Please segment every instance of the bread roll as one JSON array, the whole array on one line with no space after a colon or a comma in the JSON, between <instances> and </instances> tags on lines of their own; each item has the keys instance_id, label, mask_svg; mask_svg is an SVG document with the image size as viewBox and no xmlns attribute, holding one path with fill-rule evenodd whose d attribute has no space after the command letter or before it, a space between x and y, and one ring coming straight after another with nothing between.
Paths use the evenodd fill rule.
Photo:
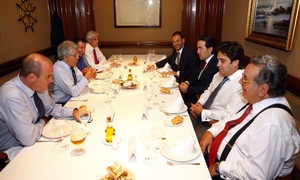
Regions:
<instances>
[{"instance_id":1,"label":"bread roll","mask_svg":"<svg viewBox=\"0 0 300 180\"><path fill-rule=\"evenodd\" d=\"M161 92L163 93L170 94L171 93L170 89L166 88L161 88Z\"/></svg>"},{"instance_id":2,"label":"bread roll","mask_svg":"<svg viewBox=\"0 0 300 180\"><path fill-rule=\"evenodd\" d=\"M171 121L173 125L177 125L181 123L182 123L184 118L182 116L178 115L174 117Z\"/></svg>"},{"instance_id":3,"label":"bread roll","mask_svg":"<svg viewBox=\"0 0 300 180\"><path fill-rule=\"evenodd\" d=\"M81 110L87 110L87 106L86 105L82 105L78 108Z\"/></svg>"}]
</instances>

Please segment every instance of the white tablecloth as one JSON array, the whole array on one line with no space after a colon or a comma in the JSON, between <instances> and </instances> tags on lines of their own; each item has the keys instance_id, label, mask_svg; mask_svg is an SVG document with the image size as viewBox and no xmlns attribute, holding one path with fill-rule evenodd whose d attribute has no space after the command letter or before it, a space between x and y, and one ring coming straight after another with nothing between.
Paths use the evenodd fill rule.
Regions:
<instances>
[{"instance_id":1,"label":"white tablecloth","mask_svg":"<svg viewBox=\"0 0 300 180\"><path fill-rule=\"evenodd\" d=\"M94 180L99 179L106 174L106 167L113 165L115 160L134 174L136 180L171 179L211 179L203 157L201 152L197 158L187 162L200 162L200 165L190 165L170 166L166 164L167 159L159 153L151 153L158 161L155 165L149 165L144 162L145 153L140 136L142 127L150 126L153 121L159 119L169 119L173 116L168 116L160 111L158 106L152 105L152 109L148 111L148 119L143 118L144 107L147 103L143 89L145 82L149 85L152 83L149 77L151 73L142 73L146 66L144 63L145 55L138 55L139 66L135 66L124 69L124 65L132 61L134 55L123 55L122 67L112 68L113 74L110 80L121 76L127 78L128 68L131 69L134 79L140 81L140 86L136 89L121 89L111 103L106 103L106 94L98 94L88 93L84 96L88 97L88 101L69 101L65 106L76 107L85 104L89 108L93 108L96 110L92 114L93 122L88 124L87 128L90 133L87 137L84 146L86 153L81 156L72 156L71 152L73 148L68 135L64 141L69 143L71 148L63 152L57 153L53 152L54 143L50 142L43 143L39 142L32 146L24 148L7 166L0 174L0 179L11 180L30 179L57 180L62 179L83 180ZM184 123L177 127L171 127L167 126L166 135L167 140L174 140L186 138L191 135L196 138L189 116L185 111ZM114 150L109 146L103 144L104 132L106 118L111 110L112 107L115 112L113 123L116 133L121 139L118 149ZM131 138L135 138L137 149L137 161L128 161L128 143ZM168 103L180 95L179 89L175 88L170 95L159 94L157 100L159 104ZM158 73L154 81L162 84L166 79L160 77ZM160 59L164 56L156 55L156 59ZM94 80L89 83L96 83L100 80ZM154 97L150 102L154 103Z\"/></svg>"}]
</instances>

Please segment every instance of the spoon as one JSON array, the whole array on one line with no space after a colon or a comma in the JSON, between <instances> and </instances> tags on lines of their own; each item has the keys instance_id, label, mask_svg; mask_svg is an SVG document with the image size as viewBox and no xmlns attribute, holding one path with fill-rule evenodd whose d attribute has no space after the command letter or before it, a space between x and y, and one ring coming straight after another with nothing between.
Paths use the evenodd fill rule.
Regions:
<instances>
[{"instance_id":1,"label":"spoon","mask_svg":"<svg viewBox=\"0 0 300 180\"><path fill-rule=\"evenodd\" d=\"M200 163L193 163L179 162L175 162L177 163L173 162L167 161L167 164L171 166L182 165L200 165Z\"/></svg>"}]
</instances>

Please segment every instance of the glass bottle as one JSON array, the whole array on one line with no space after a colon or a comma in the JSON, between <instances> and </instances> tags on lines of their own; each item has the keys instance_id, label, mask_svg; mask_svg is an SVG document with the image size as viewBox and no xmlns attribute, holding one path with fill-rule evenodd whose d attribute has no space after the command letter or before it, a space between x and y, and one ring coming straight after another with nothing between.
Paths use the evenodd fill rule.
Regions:
<instances>
[{"instance_id":1,"label":"glass bottle","mask_svg":"<svg viewBox=\"0 0 300 180\"><path fill-rule=\"evenodd\" d=\"M137 64L138 60L137 55L136 57L136 53L133 58L134 65L135 64Z\"/></svg>"},{"instance_id":2,"label":"glass bottle","mask_svg":"<svg viewBox=\"0 0 300 180\"><path fill-rule=\"evenodd\" d=\"M127 81L132 81L133 80L133 76L130 68L129 70L127 78Z\"/></svg>"},{"instance_id":3,"label":"glass bottle","mask_svg":"<svg viewBox=\"0 0 300 180\"><path fill-rule=\"evenodd\" d=\"M105 130L106 138L106 142L111 143L112 143L113 139L113 134L114 136L115 131L114 127L112 125L112 121L110 116L108 117L107 118L107 126Z\"/></svg>"}]
</instances>

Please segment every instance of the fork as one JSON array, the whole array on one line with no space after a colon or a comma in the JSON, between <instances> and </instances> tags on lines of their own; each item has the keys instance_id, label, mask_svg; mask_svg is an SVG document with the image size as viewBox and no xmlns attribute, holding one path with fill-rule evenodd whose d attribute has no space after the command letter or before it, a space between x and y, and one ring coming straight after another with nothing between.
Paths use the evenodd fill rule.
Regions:
<instances>
[{"instance_id":1,"label":"fork","mask_svg":"<svg viewBox=\"0 0 300 180\"><path fill-rule=\"evenodd\" d=\"M200 163L193 163L179 162L173 162L167 161L167 164L171 166L182 165L200 165Z\"/></svg>"}]
</instances>

